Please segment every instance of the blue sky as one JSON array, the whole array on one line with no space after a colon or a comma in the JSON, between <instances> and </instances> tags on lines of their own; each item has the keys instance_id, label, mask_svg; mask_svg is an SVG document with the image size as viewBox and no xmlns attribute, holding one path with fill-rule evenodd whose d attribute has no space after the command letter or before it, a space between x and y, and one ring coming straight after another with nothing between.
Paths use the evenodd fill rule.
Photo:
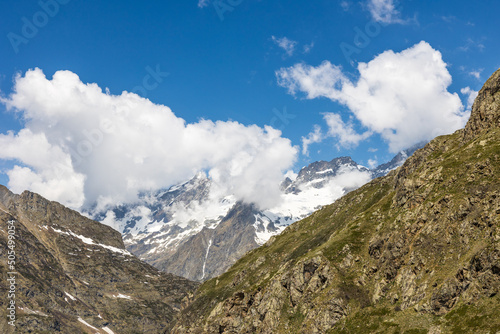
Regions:
<instances>
[{"instance_id":1,"label":"blue sky","mask_svg":"<svg viewBox=\"0 0 500 334\"><path fill-rule=\"evenodd\" d=\"M467 110L468 99L500 65L500 45L498 39L500 3L496 1L417 1L403 0L321 1L261 1L255 0L191 1L134 1L57 0L21 1L0 3L0 93L4 100L0 105L1 150L12 152L0 154L0 184L7 184L14 165L32 170L29 174L16 173L18 179L9 184L12 188L29 187L38 190L54 185L41 167L22 154L13 152L23 148L16 137L21 129L44 134L51 145L58 145L56 136L48 130L52 125L49 111L39 119L32 103L24 104L11 97L18 73L23 77L29 69L40 68L49 81L57 71L66 70L76 74L83 83L95 83L111 95L121 95L123 91L134 92L158 105L168 106L176 116L187 124L199 124L200 119L225 122L234 121L244 125L244 132L254 125L260 128L269 125L282 131L281 138L289 139L296 152L285 155L279 169L297 169L310 162L348 155L363 165L387 162L401 146L418 140L418 134L406 135L412 129L391 123L391 118L404 117L419 130L419 124L437 122L435 127L423 129L424 137L449 132L458 127L463 120L457 98ZM457 117L444 125L433 114L416 116L411 108L398 116L385 112L390 108L409 104L403 99L413 94L390 93L398 88L398 77L387 83L383 69L402 76L420 66L427 77L437 79L428 86L438 92L418 92L428 103L442 106L444 118ZM205 163L185 165L189 173L167 177L162 186L186 176L196 168L225 170L207 156ZM83 184L85 196L97 198L100 189ZM95 166L76 170L87 181L91 173L98 173ZM382 99L402 98L401 104L384 104ZM39 89L32 81L26 80L27 91ZM367 71L362 74L357 66L366 63ZM54 199L59 199L65 191L53 193ZM304 149L304 138L309 138L311 143ZM236 162L221 158L234 168ZM389 70L386 64L395 64L396 70ZM68 145L59 147L68 155ZM170 159L185 159L165 153ZM156 179L147 180L153 188ZM250 152L261 154L254 146ZM432 61L430 72L425 72ZM380 88L383 93L372 93Z\"/></svg>"}]
</instances>

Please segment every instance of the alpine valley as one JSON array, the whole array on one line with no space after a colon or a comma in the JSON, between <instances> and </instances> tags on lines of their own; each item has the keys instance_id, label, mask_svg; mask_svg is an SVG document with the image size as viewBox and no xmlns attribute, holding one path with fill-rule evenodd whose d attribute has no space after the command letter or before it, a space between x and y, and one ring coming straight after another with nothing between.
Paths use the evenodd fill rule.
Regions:
<instances>
[{"instance_id":1,"label":"alpine valley","mask_svg":"<svg viewBox=\"0 0 500 334\"><path fill-rule=\"evenodd\" d=\"M158 192L141 194L141 202L130 205L118 205L114 208L89 215L94 219L110 226L122 233L127 250L158 269L196 281L203 281L221 274L246 253L268 241L270 237L280 234L290 224L306 217L324 205L330 204L346 193L366 183L372 179L384 175L403 164L407 157L424 144L420 144L399 153L390 161L371 170L354 162L350 157L336 158L328 162L324 161L315 162L301 169L294 179L286 177L281 185L281 203L277 206L264 210L253 205L238 201L201 172L189 181Z\"/></svg>"}]
</instances>

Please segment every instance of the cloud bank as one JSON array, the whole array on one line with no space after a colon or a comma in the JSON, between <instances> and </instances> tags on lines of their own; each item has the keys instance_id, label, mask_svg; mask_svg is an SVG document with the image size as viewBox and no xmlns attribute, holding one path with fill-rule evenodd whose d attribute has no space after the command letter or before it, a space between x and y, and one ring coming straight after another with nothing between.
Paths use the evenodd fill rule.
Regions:
<instances>
[{"instance_id":1,"label":"cloud bank","mask_svg":"<svg viewBox=\"0 0 500 334\"><path fill-rule=\"evenodd\" d=\"M298 151L289 140L281 137L281 132L270 127L245 126L236 122L201 120L196 123L189 124L174 114L168 107L156 104L133 93L124 92L120 95L112 95L104 91L96 84L83 84L77 75L68 71L57 71L50 81L39 68L16 77L13 93L8 97L1 100L7 108L21 114L25 122L25 128L16 133L0 134L0 159L15 160L18 164L8 172L10 188L15 192L30 190L79 210L87 208L96 203L102 209L108 204L125 203L135 201L139 192L162 188L186 180L201 170L206 171L221 187L225 187L239 199L264 207L276 204L280 197L279 184L285 171L293 165Z\"/></svg>"},{"instance_id":2,"label":"cloud bank","mask_svg":"<svg viewBox=\"0 0 500 334\"><path fill-rule=\"evenodd\" d=\"M464 126L469 116L469 111L465 110L458 95L447 90L453 80L440 52L434 49L427 43L423 41L399 53L390 50L384 52L367 63L359 63L357 68L359 73L357 80L350 79L341 68L326 61L316 67L300 63L288 68L282 68L276 72L278 84L288 89L289 94L304 93L307 99L326 97L347 107L352 115L368 132L357 134L350 124L345 124L339 116L329 116L327 124L329 128L328 135L332 137L339 137L341 146L355 145L368 137L368 133L378 133L389 145L390 151L394 153L420 142L429 140L438 135L450 133ZM319 137L313 133L311 139Z\"/></svg>"}]
</instances>

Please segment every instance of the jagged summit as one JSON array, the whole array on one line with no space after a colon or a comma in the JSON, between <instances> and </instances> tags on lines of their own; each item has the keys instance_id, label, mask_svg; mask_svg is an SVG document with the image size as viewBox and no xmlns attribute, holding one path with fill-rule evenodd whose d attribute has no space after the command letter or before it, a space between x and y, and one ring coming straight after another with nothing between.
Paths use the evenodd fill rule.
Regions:
<instances>
[{"instance_id":1,"label":"jagged summit","mask_svg":"<svg viewBox=\"0 0 500 334\"><path fill-rule=\"evenodd\" d=\"M282 183L281 187L285 193L292 193L297 194L309 186L316 188L321 188L332 178L343 173L354 171L369 172L368 168L357 164L351 157L339 157L333 159L330 161L316 161L302 168L299 172L296 179L292 181L288 178Z\"/></svg>"},{"instance_id":2,"label":"jagged summit","mask_svg":"<svg viewBox=\"0 0 500 334\"><path fill-rule=\"evenodd\" d=\"M479 92L477 97L473 105L470 118L465 128L465 139L468 140L475 136L486 129L494 127L500 127L500 68L490 77Z\"/></svg>"}]
</instances>

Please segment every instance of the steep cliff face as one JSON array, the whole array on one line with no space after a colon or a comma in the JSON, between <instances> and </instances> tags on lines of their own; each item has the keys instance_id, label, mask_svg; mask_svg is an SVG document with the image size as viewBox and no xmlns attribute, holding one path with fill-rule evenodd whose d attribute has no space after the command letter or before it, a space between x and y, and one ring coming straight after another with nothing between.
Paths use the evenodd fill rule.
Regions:
<instances>
[{"instance_id":1,"label":"steep cliff face","mask_svg":"<svg viewBox=\"0 0 500 334\"><path fill-rule=\"evenodd\" d=\"M500 108L500 71L496 71L487 81L478 94L472 108L471 116L465 128L464 136L465 140L469 140L484 130L490 128L500 127L500 114L498 111Z\"/></svg>"},{"instance_id":2,"label":"steep cliff face","mask_svg":"<svg viewBox=\"0 0 500 334\"><path fill-rule=\"evenodd\" d=\"M500 332L500 135L499 114L500 71L497 71L479 93L466 128L451 135L438 137L408 159L402 167L352 192L301 221L290 225L281 235L272 238L263 246L250 252L222 275L204 283L172 329L172 333L490 333Z\"/></svg>"},{"instance_id":3,"label":"steep cliff face","mask_svg":"<svg viewBox=\"0 0 500 334\"><path fill-rule=\"evenodd\" d=\"M57 203L49 201L34 193L26 192L20 195L15 195L0 185L0 246L2 279L0 285L0 290L3 297L0 301L0 333L132 333L159 332L170 323L181 306L182 300L198 285L185 279L163 273L138 259L125 250L120 233L107 226L91 220ZM15 301L16 310L14 326L7 324L7 307L11 300ZM15 279L15 297L7 299L7 291L11 292L9 277ZM15 263L7 263L8 251L15 253Z\"/></svg>"}]
</instances>

